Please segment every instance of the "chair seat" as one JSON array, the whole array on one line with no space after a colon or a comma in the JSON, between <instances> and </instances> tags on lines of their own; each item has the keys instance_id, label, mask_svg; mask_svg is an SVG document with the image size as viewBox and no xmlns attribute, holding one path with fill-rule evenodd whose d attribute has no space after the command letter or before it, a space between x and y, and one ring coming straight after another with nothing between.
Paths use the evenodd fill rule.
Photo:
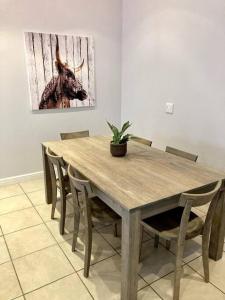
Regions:
<instances>
[{"instance_id":1,"label":"chair seat","mask_svg":"<svg viewBox=\"0 0 225 300\"><path fill-rule=\"evenodd\" d=\"M182 216L183 211L183 207L177 207L177 208L170 210L152 217L143 220L142 223L143 226L158 235L168 240L177 238L179 233L179 228ZM204 226L204 221L197 215L193 212L191 211L187 230L186 239L190 239L201 234Z\"/></svg>"},{"instance_id":2,"label":"chair seat","mask_svg":"<svg viewBox=\"0 0 225 300\"><path fill-rule=\"evenodd\" d=\"M65 190L67 194L70 193L70 189L71 191L70 187L69 176L67 175L65 175L63 176L65 185ZM60 188L60 183L58 177L56 180L56 185L59 190Z\"/></svg>"},{"instance_id":3,"label":"chair seat","mask_svg":"<svg viewBox=\"0 0 225 300\"><path fill-rule=\"evenodd\" d=\"M120 219L120 216L115 212L100 199L98 197L95 197L91 198L91 207L92 217L93 221L108 222L114 222Z\"/></svg>"}]
</instances>

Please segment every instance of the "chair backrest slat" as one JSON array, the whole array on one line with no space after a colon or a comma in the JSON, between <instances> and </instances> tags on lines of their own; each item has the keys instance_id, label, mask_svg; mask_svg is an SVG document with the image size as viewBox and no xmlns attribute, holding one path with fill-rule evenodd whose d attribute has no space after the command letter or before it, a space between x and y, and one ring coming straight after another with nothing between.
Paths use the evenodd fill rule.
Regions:
<instances>
[{"instance_id":1,"label":"chair backrest slat","mask_svg":"<svg viewBox=\"0 0 225 300\"><path fill-rule=\"evenodd\" d=\"M65 167L65 163L62 157L56 155L48 148L47 147L46 154L48 158L50 170L52 183L53 185L56 180L56 175L54 166L56 167L57 171L58 178L60 182L60 186L63 187L64 187L64 179L63 170Z\"/></svg>"},{"instance_id":2,"label":"chair backrest slat","mask_svg":"<svg viewBox=\"0 0 225 300\"><path fill-rule=\"evenodd\" d=\"M208 192L199 194L187 193L182 193L181 195L180 202L180 206L185 206L188 201L192 203L192 207L196 207L204 205L212 201L213 199L220 189L222 184L222 181L220 181L216 183L214 189Z\"/></svg>"},{"instance_id":3,"label":"chair backrest slat","mask_svg":"<svg viewBox=\"0 0 225 300\"><path fill-rule=\"evenodd\" d=\"M137 142L151 147L152 143L153 142L147 139L136 136L131 136L131 140L136 141Z\"/></svg>"},{"instance_id":4,"label":"chair backrest slat","mask_svg":"<svg viewBox=\"0 0 225 300\"><path fill-rule=\"evenodd\" d=\"M76 172L72 167L70 164L68 167L68 175L70 180L71 186L71 188L76 189L77 192L81 192L86 194L88 198L89 198L93 197L93 193L90 182L91 181L82 179L76 177Z\"/></svg>"},{"instance_id":5,"label":"chair backrest slat","mask_svg":"<svg viewBox=\"0 0 225 300\"><path fill-rule=\"evenodd\" d=\"M89 130L85 130L87 131L72 132L66 133L60 133L61 140L65 140L72 139L80 138L89 137Z\"/></svg>"},{"instance_id":6,"label":"chair backrest slat","mask_svg":"<svg viewBox=\"0 0 225 300\"><path fill-rule=\"evenodd\" d=\"M192 154L178 149L168 146L167 146L165 151L168 153L173 154L180 157L185 158L192 161L196 162L198 158L198 155Z\"/></svg>"}]
</instances>

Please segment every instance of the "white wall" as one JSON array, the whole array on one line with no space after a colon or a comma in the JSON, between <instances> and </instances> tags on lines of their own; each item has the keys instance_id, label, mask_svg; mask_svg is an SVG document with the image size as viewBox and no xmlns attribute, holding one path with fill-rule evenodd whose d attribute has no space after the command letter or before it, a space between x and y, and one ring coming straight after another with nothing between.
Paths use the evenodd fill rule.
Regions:
<instances>
[{"instance_id":1,"label":"white wall","mask_svg":"<svg viewBox=\"0 0 225 300\"><path fill-rule=\"evenodd\" d=\"M164 149L166 144L199 154L199 161L220 169L225 170L225 0L219 0L150 0L123 0L123 33L122 38L123 42L122 95L122 121L129 120L133 122L133 129L134 133L153 139L154 146ZM165 115L165 105L167 101L175 103L175 115Z\"/></svg>"},{"instance_id":2,"label":"white wall","mask_svg":"<svg viewBox=\"0 0 225 300\"><path fill-rule=\"evenodd\" d=\"M42 141L58 139L60 131L73 131L90 129L91 134L103 134L109 132L105 123L106 119L116 123L120 123L120 108L121 102L120 95L121 47L121 0L61 0L49 1L41 0L37 1L23 0L0 0L0 178L18 175L42 170L41 159L41 149L40 145ZM23 31L30 31L71 34L92 35L95 41L96 83L96 97L97 101L96 108L92 110L77 110L66 112L58 111L35 113L30 112L29 94L23 35Z\"/></svg>"},{"instance_id":3,"label":"white wall","mask_svg":"<svg viewBox=\"0 0 225 300\"><path fill-rule=\"evenodd\" d=\"M120 124L121 86L121 0L58 0L52 1L0 0L0 178L38 171L42 169L40 145L41 141L57 139L59 131L64 131L90 129L91 134L103 134L109 132L105 124L106 119ZM123 0L123 23L122 46L123 61L122 68L122 120L132 120L134 133L151 138L155 146L163 149L167 144L200 154L200 161L225 170L225 35L225 0L167 0ZM34 31L90 35L94 35L96 52L96 92L97 104L95 109L64 112L31 113L30 109L23 34L24 31ZM175 114L171 116L164 113L165 104L168 100L175 103Z\"/></svg>"}]
</instances>

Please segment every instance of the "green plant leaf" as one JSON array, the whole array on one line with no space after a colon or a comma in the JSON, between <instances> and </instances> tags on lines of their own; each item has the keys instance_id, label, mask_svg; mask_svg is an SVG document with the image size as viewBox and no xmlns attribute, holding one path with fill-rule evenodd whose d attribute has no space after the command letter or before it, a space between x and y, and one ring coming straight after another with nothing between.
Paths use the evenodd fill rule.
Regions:
<instances>
[{"instance_id":1,"label":"green plant leaf","mask_svg":"<svg viewBox=\"0 0 225 300\"><path fill-rule=\"evenodd\" d=\"M124 135L120 141L120 144L125 143L129 141L131 135L129 134L125 134L127 135Z\"/></svg>"},{"instance_id":2,"label":"green plant leaf","mask_svg":"<svg viewBox=\"0 0 225 300\"><path fill-rule=\"evenodd\" d=\"M115 126L107 121L107 123L109 127L113 133L112 142L114 144L119 144L127 142L129 140L130 134L123 136L124 132L132 125L129 122L129 121L123 124L121 131Z\"/></svg>"},{"instance_id":3,"label":"green plant leaf","mask_svg":"<svg viewBox=\"0 0 225 300\"><path fill-rule=\"evenodd\" d=\"M113 125L111 124L107 121L107 123L110 129L113 131Z\"/></svg>"},{"instance_id":4,"label":"green plant leaf","mask_svg":"<svg viewBox=\"0 0 225 300\"><path fill-rule=\"evenodd\" d=\"M107 121L107 123L109 127L113 133L113 138L112 142L114 143L118 143L119 137L119 131L115 126L111 124Z\"/></svg>"},{"instance_id":5,"label":"green plant leaf","mask_svg":"<svg viewBox=\"0 0 225 300\"><path fill-rule=\"evenodd\" d=\"M129 121L128 121L124 123L122 127L121 133L123 134L131 125ZM122 136L122 135L121 134L121 136Z\"/></svg>"}]
</instances>

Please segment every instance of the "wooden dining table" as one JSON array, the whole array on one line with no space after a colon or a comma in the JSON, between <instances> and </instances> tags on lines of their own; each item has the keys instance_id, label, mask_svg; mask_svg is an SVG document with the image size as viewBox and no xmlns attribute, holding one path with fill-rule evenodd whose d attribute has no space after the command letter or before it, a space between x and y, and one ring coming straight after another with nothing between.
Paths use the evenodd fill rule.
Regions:
<instances>
[{"instance_id":1,"label":"wooden dining table","mask_svg":"<svg viewBox=\"0 0 225 300\"><path fill-rule=\"evenodd\" d=\"M50 204L52 201L52 192L49 168L46 152L46 148L50 148L56 155L62 156L65 162L72 165L81 175L90 180L96 195L100 198L117 213L122 217L122 247L121 270L121 300L137 300L137 274L139 258L140 228L140 220L149 217L178 206L180 193L196 190L203 190L217 181L223 179L223 190L221 190L219 199L214 217L210 241L210 257L215 260L219 260L222 256L225 231L225 198L224 191L225 173L214 170L197 163L176 156L155 148L151 147L132 141L128 142L128 151L126 157L112 157L110 153L110 137L98 136L82 138L60 141L43 142L42 146L44 173L45 182L46 202Z\"/></svg>"}]
</instances>

